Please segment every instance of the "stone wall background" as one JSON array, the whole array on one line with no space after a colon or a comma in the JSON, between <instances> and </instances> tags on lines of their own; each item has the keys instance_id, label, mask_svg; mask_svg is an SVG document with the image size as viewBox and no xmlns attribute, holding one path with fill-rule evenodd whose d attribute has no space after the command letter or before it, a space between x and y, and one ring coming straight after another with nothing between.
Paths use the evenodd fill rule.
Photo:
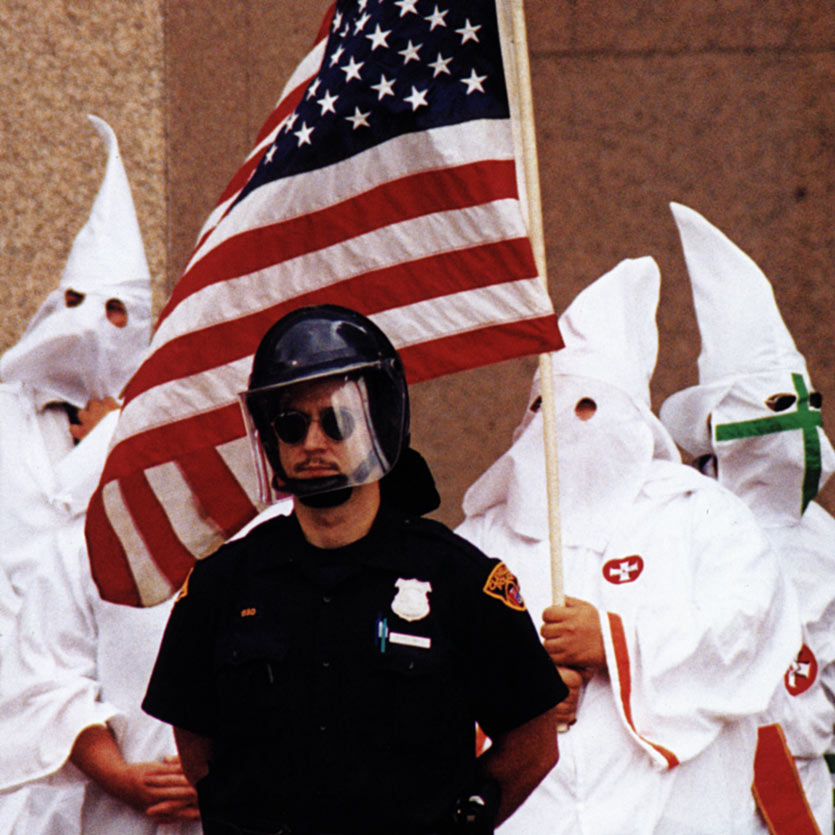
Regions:
<instances>
[{"instance_id":1,"label":"stone wall background","mask_svg":"<svg viewBox=\"0 0 835 835\"><path fill-rule=\"evenodd\" d=\"M0 142L0 276L3 303L0 307L0 350L14 344L47 293L56 287L75 235L86 221L105 171L106 157L103 144L85 116L95 113L110 124L117 136L131 187L153 280L157 307L167 292L168 259L166 225L164 102L164 32L161 0L134 0L128 5L101 0L57 0L45 4L27 0L5 0L0 5Z\"/></svg>"},{"instance_id":2,"label":"stone wall background","mask_svg":"<svg viewBox=\"0 0 835 835\"><path fill-rule=\"evenodd\" d=\"M607 2L526 0L551 293L560 312L579 291L623 258L652 254L662 269L659 364L653 382L653 404L695 380L699 343L686 272L668 202L675 199L700 211L754 258L771 280L784 316L824 398L824 421L835 426L835 377L832 334L835 184L835 0L611 0ZM82 115L91 110L111 122L122 144L156 287L158 306L184 266L200 225L241 160L289 74L314 38L327 0L141 0L128 5L65 0L44 6L9 0L0 9L3 32L0 67L4 98L0 236L0 268L7 301L2 310L2 348L14 342L41 298L56 282L74 234L86 219L105 161ZM415 386L413 443L428 457L445 501L437 517L455 525L464 489L505 449L523 408L536 359L526 358ZM835 510L835 484L821 498Z\"/></svg>"}]
</instances>

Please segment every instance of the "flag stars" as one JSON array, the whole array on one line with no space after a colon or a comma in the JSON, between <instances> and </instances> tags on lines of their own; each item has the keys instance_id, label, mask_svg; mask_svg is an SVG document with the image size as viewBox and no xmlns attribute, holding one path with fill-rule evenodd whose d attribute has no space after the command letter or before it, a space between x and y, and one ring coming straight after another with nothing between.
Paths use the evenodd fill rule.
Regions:
<instances>
[{"instance_id":1,"label":"flag stars","mask_svg":"<svg viewBox=\"0 0 835 835\"><path fill-rule=\"evenodd\" d=\"M378 91L378 101L382 100L385 96L389 95L394 96L393 87L395 79L387 79L385 75L381 74L380 82L375 85L370 85L371 89Z\"/></svg>"},{"instance_id":2,"label":"flag stars","mask_svg":"<svg viewBox=\"0 0 835 835\"><path fill-rule=\"evenodd\" d=\"M433 13L423 19L430 23L430 31L432 31L438 26L446 27L446 23L444 17L448 14L448 10L440 11L439 10L437 5L435 5Z\"/></svg>"},{"instance_id":3,"label":"flag stars","mask_svg":"<svg viewBox=\"0 0 835 835\"><path fill-rule=\"evenodd\" d=\"M264 158L267 164L273 163L272 162L275 154L277 150L277 146L274 142L269 148Z\"/></svg>"},{"instance_id":4,"label":"flag stars","mask_svg":"<svg viewBox=\"0 0 835 835\"><path fill-rule=\"evenodd\" d=\"M413 60L418 61L420 60L418 53L421 48L422 48L423 44L414 45L410 39L406 48L398 52L398 54L404 56L404 66Z\"/></svg>"},{"instance_id":5,"label":"flag stars","mask_svg":"<svg viewBox=\"0 0 835 835\"><path fill-rule=\"evenodd\" d=\"M316 77L310 87L309 87L306 95L306 99L309 100L315 96L321 83L320 78Z\"/></svg>"},{"instance_id":6,"label":"flag stars","mask_svg":"<svg viewBox=\"0 0 835 835\"><path fill-rule=\"evenodd\" d=\"M332 26L332 31L337 31L341 27L343 19L343 15L341 11L336 11L333 19Z\"/></svg>"},{"instance_id":7,"label":"flag stars","mask_svg":"<svg viewBox=\"0 0 835 835\"><path fill-rule=\"evenodd\" d=\"M414 85L412 87L410 96L404 97L404 101L408 102L412 107L413 112L417 110L420 106L429 106L426 97L428 89L418 91Z\"/></svg>"},{"instance_id":8,"label":"flag stars","mask_svg":"<svg viewBox=\"0 0 835 835\"><path fill-rule=\"evenodd\" d=\"M367 4L367 0L359 0L358 5L359 10L364 12L366 8Z\"/></svg>"},{"instance_id":9,"label":"flag stars","mask_svg":"<svg viewBox=\"0 0 835 835\"><path fill-rule=\"evenodd\" d=\"M294 136L297 136L298 142L297 147L307 144L308 145L312 145L310 137L314 129L313 127L308 127L304 121L299 130L294 132Z\"/></svg>"},{"instance_id":10,"label":"flag stars","mask_svg":"<svg viewBox=\"0 0 835 835\"><path fill-rule=\"evenodd\" d=\"M466 84L467 88L466 94L469 95L475 91L485 93L482 83L486 80L487 76L478 76L474 68L473 68L469 77L464 79L460 79L461 83Z\"/></svg>"},{"instance_id":11,"label":"flag stars","mask_svg":"<svg viewBox=\"0 0 835 835\"><path fill-rule=\"evenodd\" d=\"M321 109L320 116L324 116L326 112L335 113L335 104L339 97L331 94L327 89L322 98L318 99L316 104L319 104Z\"/></svg>"},{"instance_id":12,"label":"flag stars","mask_svg":"<svg viewBox=\"0 0 835 835\"><path fill-rule=\"evenodd\" d=\"M417 14L416 5L419 0L396 0L395 5L400 8L400 18L404 17L408 13L412 13Z\"/></svg>"},{"instance_id":13,"label":"flag stars","mask_svg":"<svg viewBox=\"0 0 835 835\"><path fill-rule=\"evenodd\" d=\"M353 79L361 79L360 70L365 62L355 62L355 61L352 55L348 63L340 68L346 75L345 81L347 82Z\"/></svg>"},{"instance_id":14,"label":"flag stars","mask_svg":"<svg viewBox=\"0 0 835 835\"><path fill-rule=\"evenodd\" d=\"M387 37L391 34L391 30L382 31L379 24L377 24L374 33L364 36L371 41L371 50L374 51L380 46L388 49Z\"/></svg>"},{"instance_id":15,"label":"flag stars","mask_svg":"<svg viewBox=\"0 0 835 835\"><path fill-rule=\"evenodd\" d=\"M341 44L336 51L335 50L331 57L330 63L330 67L334 67L339 61L344 53L344 48Z\"/></svg>"},{"instance_id":16,"label":"flag stars","mask_svg":"<svg viewBox=\"0 0 835 835\"><path fill-rule=\"evenodd\" d=\"M351 122L353 126L352 130L356 130L360 127L371 127L367 121L370 111L364 113L360 111L358 107L355 107L354 115L345 117L347 121Z\"/></svg>"},{"instance_id":17,"label":"flag stars","mask_svg":"<svg viewBox=\"0 0 835 835\"><path fill-rule=\"evenodd\" d=\"M370 15L368 13L364 13L354 24L354 33L355 35L362 31L370 19Z\"/></svg>"},{"instance_id":18,"label":"flag stars","mask_svg":"<svg viewBox=\"0 0 835 835\"><path fill-rule=\"evenodd\" d=\"M433 69L433 78L443 73L446 74L452 74L447 65L451 62L452 58L443 58L442 54L438 53L436 61L428 63L428 66Z\"/></svg>"},{"instance_id":19,"label":"flag stars","mask_svg":"<svg viewBox=\"0 0 835 835\"><path fill-rule=\"evenodd\" d=\"M477 33L482 27L479 25L473 26L470 22L468 17L465 22L465 26L462 28L454 31L462 36L461 45L466 44L470 39L478 43L479 39Z\"/></svg>"},{"instance_id":20,"label":"flag stars","mask_svg":"<svg viewBox=\"0 0 835 835\"><path fill-rule=\"evenodd\" d=\"M283 129L289 133L292 129L299 115L294 111L293 113L288 115L285 119Z\"/></svg>"}]
</instances>

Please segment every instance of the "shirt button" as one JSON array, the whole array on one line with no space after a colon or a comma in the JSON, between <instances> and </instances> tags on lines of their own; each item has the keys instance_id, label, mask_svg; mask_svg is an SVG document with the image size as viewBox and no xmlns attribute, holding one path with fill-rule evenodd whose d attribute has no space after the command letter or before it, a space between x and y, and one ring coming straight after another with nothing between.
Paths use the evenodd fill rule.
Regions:
<instances>
[{"instance_id":1,"label":"shirt button","mask_svg":"<svg viewBox=\"0 0 835 835\"><path fill-rule=\"evenodd\" d=\"M327 730L327 725L323 724L319 726L319 731L323 733Z\"/></svg>"},{"instance_id":2,"label":"shirt button","mask_svg":"<svg viewBox=\"0 0 835 835\"><path fill-rule=\"evenodd\" d=\"M326 669L330 668L330 662L327 660L323 660L322 662L322 666L325 670Z\"/></svg>"},{"instance_id":3,"label":"shirt button","mask_svg":"<svg viewBox=\"0 0 835 835\"><path fill-rule=\"evenodd\" d=\"M322 601L326 604L332 602L332 596L327 594L322 596Z\"/></svg>"}]
</instances>

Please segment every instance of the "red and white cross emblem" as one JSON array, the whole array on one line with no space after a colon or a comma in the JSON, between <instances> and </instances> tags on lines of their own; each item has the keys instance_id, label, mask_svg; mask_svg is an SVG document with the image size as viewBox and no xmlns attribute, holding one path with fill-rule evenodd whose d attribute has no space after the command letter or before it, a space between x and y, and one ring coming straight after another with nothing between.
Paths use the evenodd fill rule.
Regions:
<instances>
[{"instance_id":1,"label":"red and white cross emblem","mask_svg":"<svg viewBox=\"0 0 835 835\"><path fill-rule=\"evenodd\" d=\"M784 680L787 691L793 696L799 695L809 689L816 679L818 666L816 658L810 648L804 644L801 648L796 658L792 663L784 676Z\"/></svg>"},{"instance_id":2,"label":"red and white cross emblem","mask_svg":"<svg viewBox=\"0 0 835 835\"><path fill-rule=\"evenodd\" d=\"M642 572L644 567L644 563L641 557L637 555L615 559L606 562L603 568L603 575L605 579L611 583L618 585L633 582L639 577Z\"/></svg>"}]
</instances>

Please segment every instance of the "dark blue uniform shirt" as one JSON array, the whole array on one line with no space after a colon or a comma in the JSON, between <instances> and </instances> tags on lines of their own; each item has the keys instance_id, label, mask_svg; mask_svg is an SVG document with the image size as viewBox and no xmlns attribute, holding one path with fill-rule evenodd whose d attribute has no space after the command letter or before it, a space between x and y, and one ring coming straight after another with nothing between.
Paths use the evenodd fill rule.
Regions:
<instances>
[{"instance_id":1,"label":"dark blue uniform shirt","mask_svg":"<svg viewBox=\"0 0 835 835\"><path fill-rule=\"evenodd\" d=\"M502 563L489 558L439 523L382 509L367 536L347 547L323 550L308 544L294 516L274 518L197 564L171 614L143 707L154 717L214 740L210 772L198 785L203 819L219 818L255 828L289 824L302 832L420 833L430 831L451 809L456 798L475 784L474 726L477 721L488 735L505 733L555 706L568 692L538 639L514 578Z\"/></svg>"}]
</instances>

